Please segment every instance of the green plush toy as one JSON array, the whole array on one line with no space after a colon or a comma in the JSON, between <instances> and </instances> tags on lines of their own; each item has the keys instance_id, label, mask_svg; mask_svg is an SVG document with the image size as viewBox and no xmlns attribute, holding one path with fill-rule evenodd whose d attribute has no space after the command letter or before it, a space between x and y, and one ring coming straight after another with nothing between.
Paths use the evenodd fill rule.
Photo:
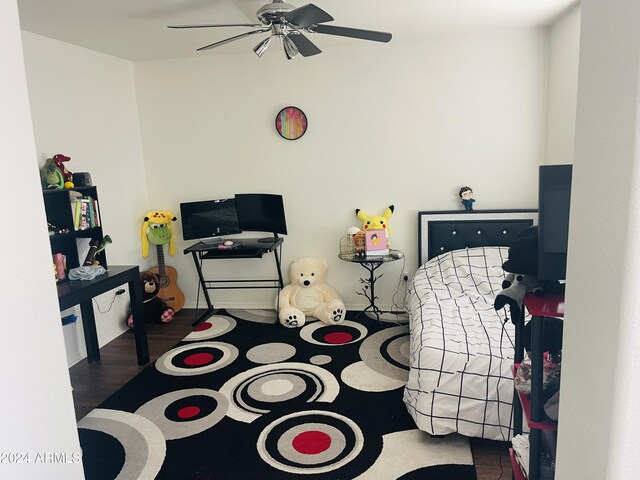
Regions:
<instances>
[{"instance_id":1,"label":"green plush toy","mask_svg":"<svg viewBox=\"0 0 640 480\"><path fill-rule=\"evenodd\" d=\"M142 255L146 258L148 254L149 243L156 245L164 245L168 243L169 247L169 254L174 256L175 250L175 242L173 236L173 228L172 223L178 219L171 212L167 211L149 211L145 216L141 231L142 249Z\"/></svg>"},{"instance_id":2,"label":"green plush toy","mask_svg":"<svg viewBox=\"0 0 640 480\"><path fill-rule=\"evenodd\" d=\"M62 189L64 185L64 178L62 174L56 165L52 158L47 158L44 165L40 170L41 181L44 188Z\"/></svg>"}]
</instances>

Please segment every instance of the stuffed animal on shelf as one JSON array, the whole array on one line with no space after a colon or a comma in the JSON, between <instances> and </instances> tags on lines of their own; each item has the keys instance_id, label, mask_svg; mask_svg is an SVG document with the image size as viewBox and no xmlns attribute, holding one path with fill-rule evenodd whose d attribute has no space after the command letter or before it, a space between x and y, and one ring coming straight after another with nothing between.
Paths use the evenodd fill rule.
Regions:
<instances>
[{"instance_id":1,"label":"stuffed animal on shelf","mask_svg":"<svg viewBox=\"0 0 640 480\"><path fill-rule=\"evenodd\" d=\"M514 323L519 319L522 311L522 307L526 293L531 292L541 292L544 284L545 283L534 276L512 273L508 273L505 278L502 284L502 289L495 298L494 303L495 310L500 310L506 305L510 306L511 318Z\"/></svg>"},{"instance_id":2,"label":"stuffed animal on shelf","mask_svg":"<svg viewBox=\"0 0 640 480\"><path fill-rule=\"evenodd\" d=\"M156 245L163 245L168 243L169 247L169 255L175 255L175 242L173 236L173 230L172 223L178 219L171 212L167 211L149 211L145 216L141 231L142 249L142 254L145 259L148 255L149 243Z\"/></svg>"},{"instance_id":3,"label":"stuffed animal on shelf","mask_svg":"<svg viewBox=\"0 0 640 480\"><path fill-rule=\"evenodd\" d=\"M73 174L66 167L63 163L70 161L71 158L62 154L57 154L52 157L55 164L60 171L63 177L64 181L64 188L74 188L73 178Z\"/></svg>"},{"instance_id":4,"label":"stuffed animal on shelf","mask_svg":"<svg viewBox=\"0 0 640 480\"><path fill-rule=\"evenodd\" d=\"M54 162L53 158L47 158L44 165L40 170L41 181L43 188L50 189L62 189L64 186L64 178L61 172L58 168Z\"/></svg>"},{"instance_id":5,"label":"stuffed animal on shelf","mask_svg":"<svg viewBox=\"0 0 640 480\"><path fill-rule=\"evenodd\" d=\"M459 196L461 200L461 205L463 205L466 211L473 211L473 203L476 201L473 197L473 191L470 186L465 186L460 188L459 192Z\"/></svg>"},{"instance_id":6,"label":"stuffed animal on shelf","mask_svg":"<svg viewBox=\"0 0 640 480\"><path fill-rule=\"evenodd\" d=\"M160 290L160 286L158 276L151 272L146 271L140 273L140 278L143 288L143 295L144 317L145 323L151 323L166 324L173 320L175 313L174 309L168 306L163 299L159 298L158 294ZM127 326L133 329L134 325L133 317L130 313L127 319Z\"/></svg>"},{"instance_id":7,"label":"stuffed animal on shelf","mask_svg":"<svg viewBox=\"0 0 640 480\"><path fill-rule=\"evenodd\" d=\"M328 268L326 261L317 258L303 257L293 261L289 268L289 284L284 287L276 301L276 307L281 325L290 328L304 326L307 316L312 316L329 325L337 324L345 320L346 308L341 298L333 288L326 283Z\"/></svg>"},{"instance_id":8,"label":"stuffed animal on shelf","mask_svg":"<svg viewBox=\"0 0 640 480\"><path fill-rule=\"evenodd\" d=\"M355 210L356 215L363 223L362 230L379 230L381 229L386 230L387 238L388 239L390 235L390 229L388 225L388 220L392 215L395 207L391 205L385 209L383 215L379 216L369 216L364 212L360 208Z\"/></svg>"}]
</instances>

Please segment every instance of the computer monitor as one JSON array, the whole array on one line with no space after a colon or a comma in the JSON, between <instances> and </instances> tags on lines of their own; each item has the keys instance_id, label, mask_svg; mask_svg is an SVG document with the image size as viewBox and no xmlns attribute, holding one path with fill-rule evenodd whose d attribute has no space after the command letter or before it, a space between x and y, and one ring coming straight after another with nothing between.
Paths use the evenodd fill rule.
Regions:
<instances>
[{"instance_id":1,"label":"computer monitor","mask_svg":"<svg viewBox=\"0 0 640 480\"><path fill-rule=\"evenodd\" d=\"M213 244L223 241L221 237L225 235L236 234L241 232L238 222L236 207L234 198L225 198L221 199L180 203L181 217L183 240L199 240L204 243L209 243Z\"/></svg>"},{"instance_id":2,"label":"computer monitor","mask_svg":"<svg viewBox=\"0 0 640 480\"><path fill-rule=\"evenodd\" d=\"M272 194L236 194L235 199L238 217L239 228L243 231L260 232L268 232L274 235L271 237L259 239L262 242L272 242L278 238L278 234L287 234L287 230L283 199L282 195Z\"/></svg>"},{"instance_id":3,"label":"computer monitor","mask_svg":"<svg viewBox=\"0 0 640 480\"><path fill-rule=\"evenodd\" d=\"M564 280L566 276L566 271L571 191L572 165L545 165L539 167L539 213L538 222L539 226L538 243L538 278L542 280Z\"/></svg>"}]
</instances>

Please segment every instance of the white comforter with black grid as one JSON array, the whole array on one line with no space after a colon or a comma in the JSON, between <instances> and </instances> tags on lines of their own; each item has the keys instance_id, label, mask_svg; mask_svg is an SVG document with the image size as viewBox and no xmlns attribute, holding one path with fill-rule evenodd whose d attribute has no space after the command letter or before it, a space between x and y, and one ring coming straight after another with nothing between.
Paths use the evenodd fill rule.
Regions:
<instances>
[{"instance_id":1,"label":"white comforter with black grid","mask_svg":"<svg viewBox=\"0 0 640 480\"><path fill-rule=\"evenodd\" d=\"M507 258L508 249L501 247L485 247L453 251L433 258L419 268L409 288L410 338L410 372L404 395L404 400L419 429L434 435L444 435L454 432L467 436L506 441L511 438L513 385L511 372L514 350L514 328L505 309L497 313L493 307L495 295L500 292L504 275L501 265Z\"/></svg>"}]
</instances>

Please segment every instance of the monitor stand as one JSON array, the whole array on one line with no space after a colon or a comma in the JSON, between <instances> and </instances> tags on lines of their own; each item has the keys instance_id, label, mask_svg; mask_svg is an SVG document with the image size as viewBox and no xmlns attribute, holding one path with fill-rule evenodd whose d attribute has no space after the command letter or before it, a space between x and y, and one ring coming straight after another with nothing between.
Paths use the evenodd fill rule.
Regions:
<instances>
[{"instance_id":1,"label":"monitor stand","mask_svg":"<svg viewBox=\"0 0 640 480\"><path fill-rule=\"evenodd\" d=\"M269 243L273 244L274 243L279 239L279 237L277 233L274 233L272 237L268 237L257 239L258 243Z\"/></svg>"}]
</instances>

